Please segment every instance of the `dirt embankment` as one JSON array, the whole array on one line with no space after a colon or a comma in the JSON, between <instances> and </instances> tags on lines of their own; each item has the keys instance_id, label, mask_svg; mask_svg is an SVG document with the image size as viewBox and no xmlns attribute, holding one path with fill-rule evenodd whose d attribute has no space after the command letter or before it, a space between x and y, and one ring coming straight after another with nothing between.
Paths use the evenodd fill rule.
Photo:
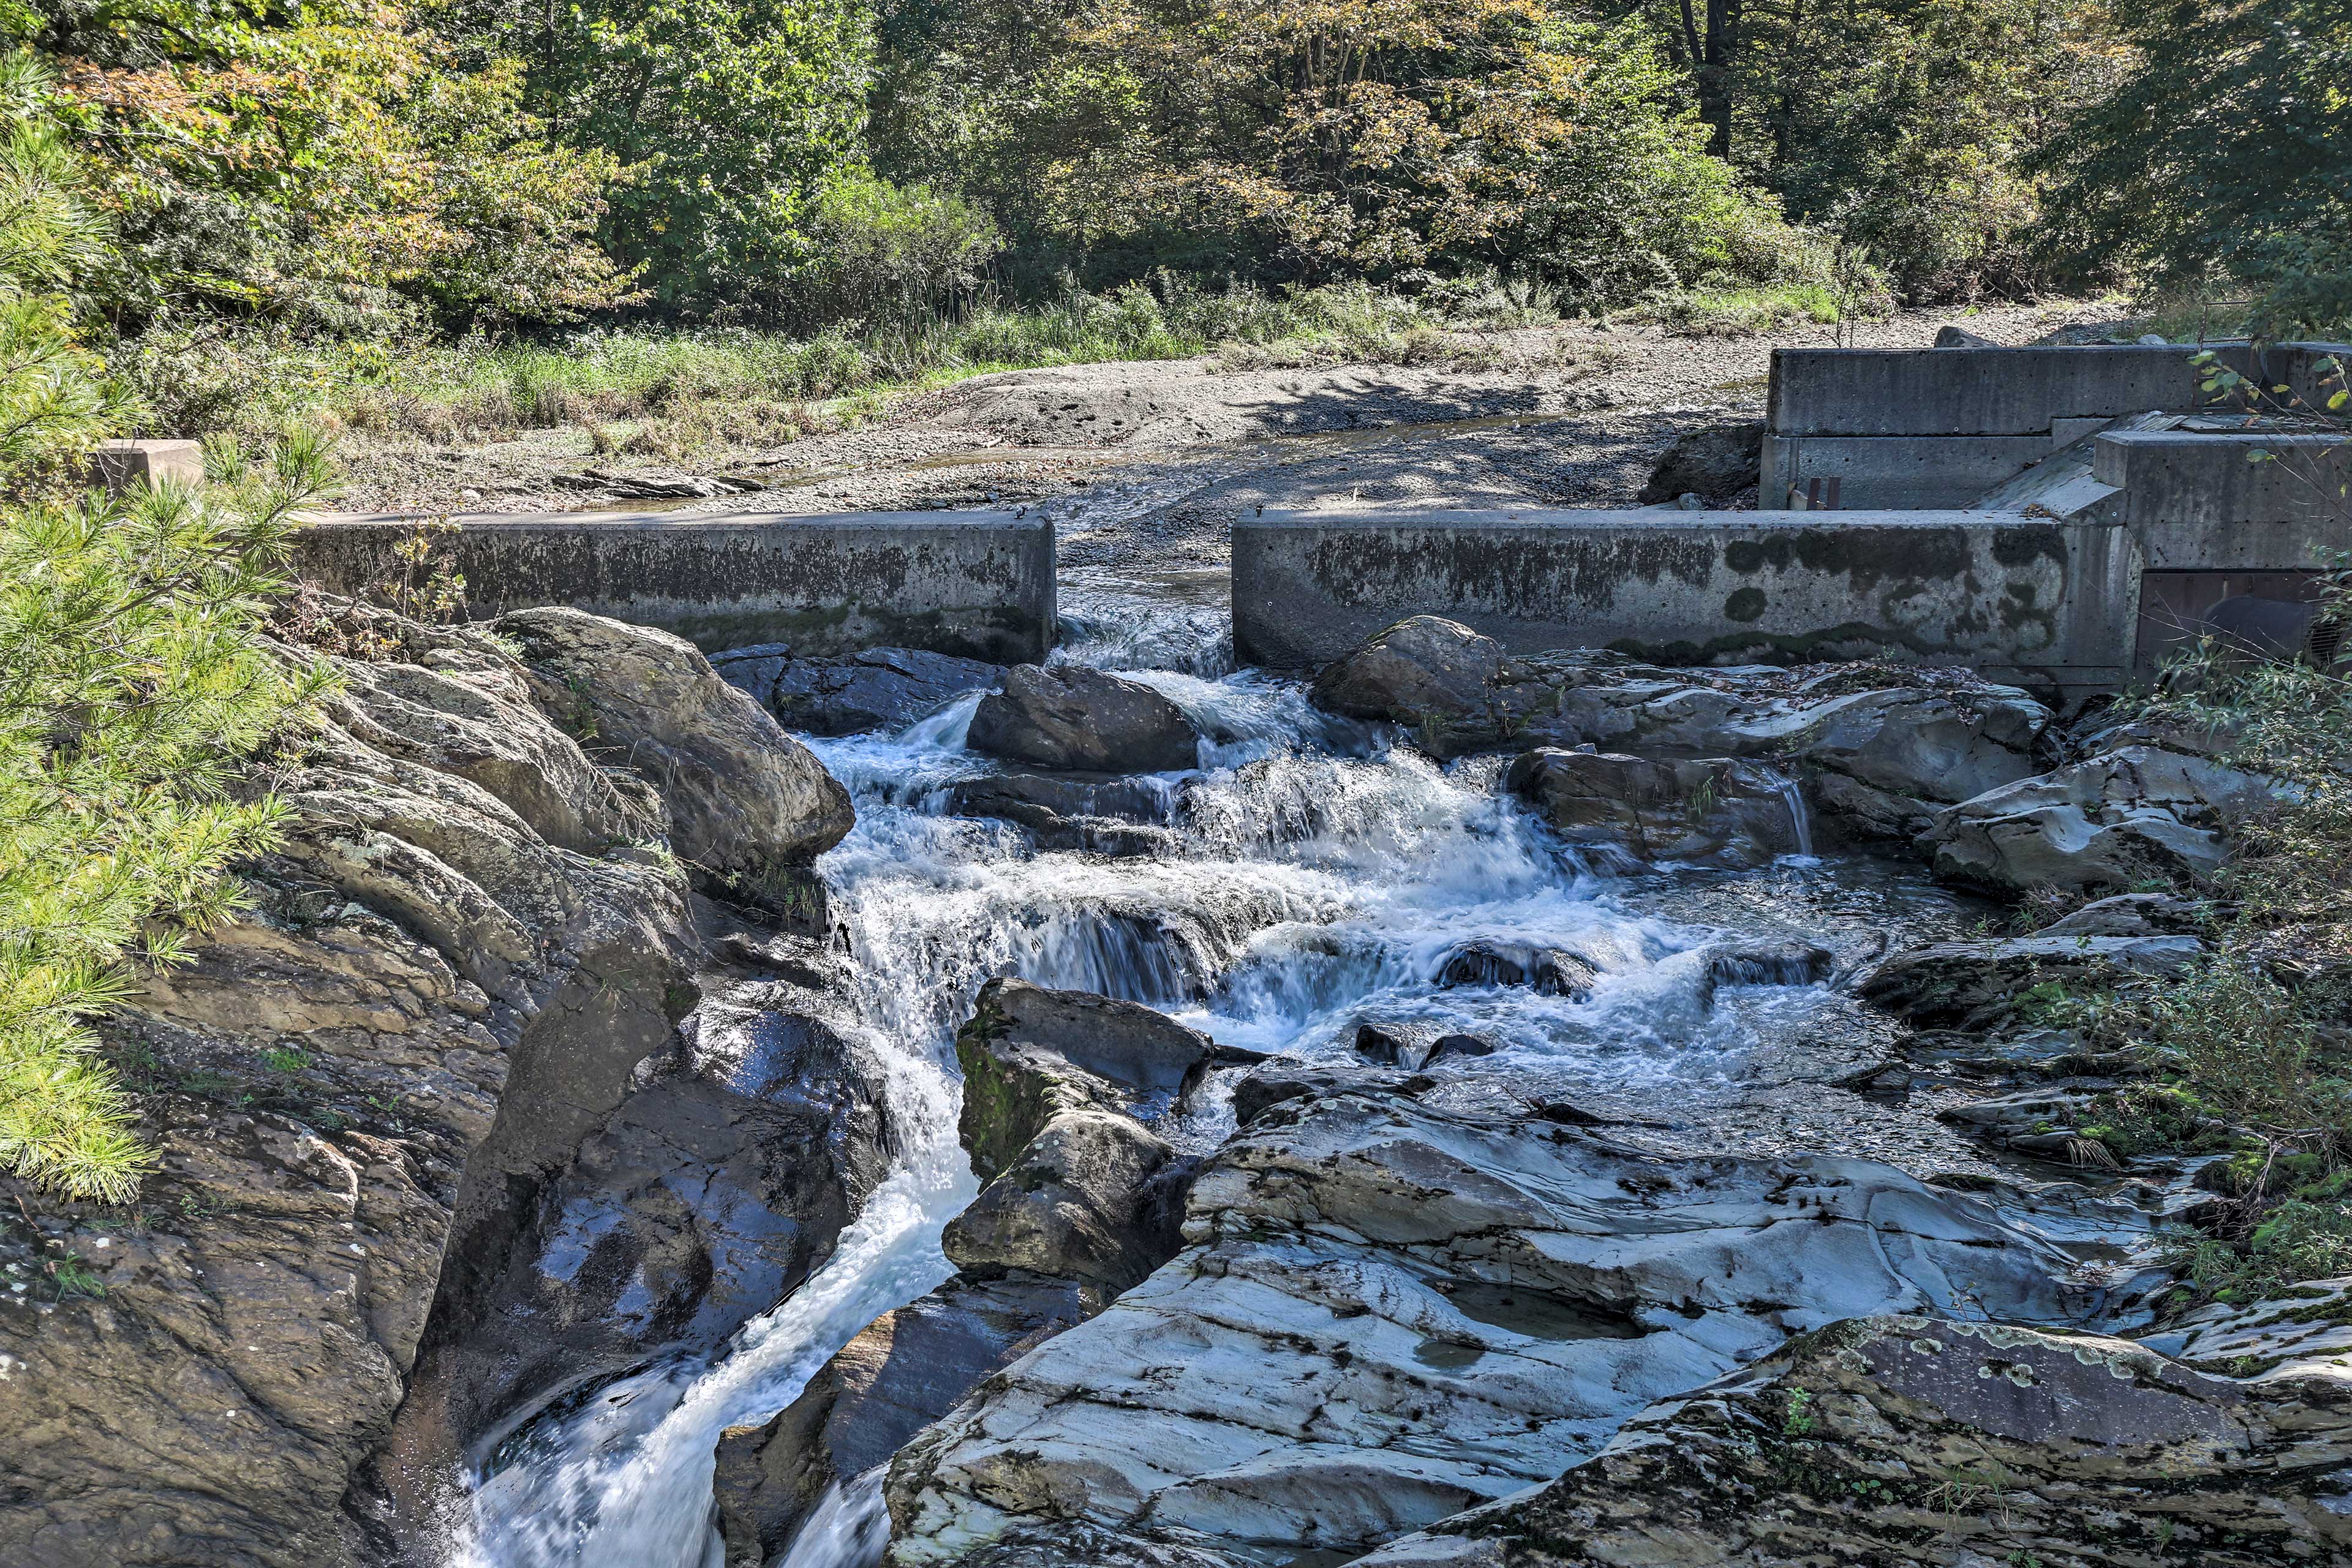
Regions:
<instances>
[{"instance_id":1,"label":"dirt embankment","mask_svg":"<svg viewBox=\"0 0 2352 1568\"><path fill-rule=\"evenodd\" d=\"M1743 339L1671 335L1656 328L1564 327L1465 341L1460 363L1234 370L1218 358L1080 365L987 375L903 400L881 421L762 448L714 443L667 466L594 455L587 431L568 426L465 447L369 440L350 449L348 510L436 513L663 509L686 516L747 510L823 511L1007 506L1040 507L1062 524L1066 560L1118 560L1141 552L1174 561L1221 561L1231 520L1251 509L1404 500L1597 506L1631 503L1660 450L1685 428L1761 415L1773 348L1832 344L1835 329L1810 325ZM1967 318L1968 330L2000 342L2031 342L2084 314L2079 306L1999 307ZM1950 312L1908 312L1846 332L1853 347L1926 347Z\"/></svg>"}]
</instances>

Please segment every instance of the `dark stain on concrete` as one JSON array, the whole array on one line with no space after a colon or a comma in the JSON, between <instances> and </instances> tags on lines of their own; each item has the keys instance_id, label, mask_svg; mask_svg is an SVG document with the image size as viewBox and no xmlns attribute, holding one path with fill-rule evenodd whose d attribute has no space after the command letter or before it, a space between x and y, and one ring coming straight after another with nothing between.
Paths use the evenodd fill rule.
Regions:
<instances>
[{"instance_id":1,"label":"dark stain on concrete","mask_svg":"<svg viewBox=\"0 0 2352 1568\"><path fill-rule=\"evenodd\" d=\"M1724 612L1727 618L1738 623L1749 623L1760 618L1766 607L1768 598L1760 589L1750 586L1735 590L1725 602Z\"/></svg>"},{"instance_id":2,"label":"dark stain on concrete","mask_svg":"<svg viewBox=\"0 0 2352 1568\"><path fill-rule=\"evenodd\" d=\"M2064 532L2059 526L2026 526L2002 528L1992 532L1990 547L1995 563L2011 568L2031 567L2037 560L2047 559L2063 565L2068 560Z\"/></svg>"}]
</instances>

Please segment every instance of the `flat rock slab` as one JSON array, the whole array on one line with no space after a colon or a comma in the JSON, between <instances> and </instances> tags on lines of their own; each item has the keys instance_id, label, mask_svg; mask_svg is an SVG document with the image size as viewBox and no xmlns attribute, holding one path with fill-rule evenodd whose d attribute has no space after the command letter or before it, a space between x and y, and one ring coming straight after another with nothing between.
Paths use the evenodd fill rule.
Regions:
<instances>
[{"instance_id":1,"label":"flat rock slab","mask_svg":"<svg viewBox=\"0 0 2352 1568\"><path fill-rule=\"evenodd\" d=\"M1860 1313L1907 1310L2072 1322L2095 1303L2063 1281L2072 1260L1973 1202L1863 1161L1653 1158L1577 1128L1440 1113L1399 1095L1335 1086L1331 1092L1269 1106L1207 1166L1190 1195L1185 1251L1095 1319L1037 1348L899 1454L885 1489L895 1524L893 1561L908 1566L953 1563L1018 1531L1090 1528L1265 1561L1376 1545L1465 1508L1548 1479L1601 1444L1631 1410L1777 1349L1786 1335Z\"/></svg>"}]
</instances>

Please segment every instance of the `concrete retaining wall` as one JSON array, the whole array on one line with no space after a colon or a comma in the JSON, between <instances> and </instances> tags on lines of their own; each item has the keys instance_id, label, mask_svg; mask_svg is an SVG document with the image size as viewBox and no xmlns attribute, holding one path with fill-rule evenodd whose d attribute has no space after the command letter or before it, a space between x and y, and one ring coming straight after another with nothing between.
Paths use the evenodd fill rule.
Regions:
<instances>
[{"instance_id":1,"label":"concrete retaining wall","mask_svg":"<svg viewBox=\"0 0 2352 1568\"><path fill-rule=\"evenodd\" d=\"M1973 667L1994 678L2083 692L2119 684L2134 626L2135 566L2122 529L2109 521L2053 521L1993 512L1843 512L1816 525L1737 512L1542 510L1452 511L1393 510L1372 513L1271 513L1237 521L1234 537L1234 638L1242 661L1297 668L1328 661L1398 618L1426 612L1458 619L1520 651L1601 646L1665 664L1788 663L1865 657Z\"/></svg>"},{"instance_id":2,"label":"concrete retaining wall","mask_svg":"<svg viewBox=\"0 0 2352 1568\"><path fill-rule=\"evenodd\" d=\"M2189 345L2168 344L1887 350L1781 349L1773 353L1759 505L1783 510L1819 480L1838 479L1840 509L1965 507L1990 489L2112 419L2151 411L2188 413L2211 404ZM2219 362L2241 373L2312 397L2320 390L2318 363L2332 354L2352 355L2341 345L2294 343L2257 351L2246 344L2213 345Z\"/></svg>"},{"instance_id":3,"label":"concrete retaining wall","mask_svg":"<svg viewBox=\"0 0 2352 1568\"><path fill-rule=\"evenodd\" d=\"M2244 571L2315 570L2329 564L2333 553L2352 548L2352 500L2344 490L2352 481L2352 446L2334 436L2179 434L2170 432L2123 432L2101 435L2094 444L2093 468L2097 479L2119 489L2118 513L2137 542L2149 570Z\"/></svg>"},{"instance_id":4,"label":"concrete retaining wall","mask_svg":"<svg viewBox=\"0 0 2352 1568\"><path fill-rule=\"evenodd\" d=\"M1002 663L1042 660L1055 638L1055 550L1050 523L1003 513L855 513L817 516L749 514L678 520L655 515L469 518L444 542L465 580L471 615L484 618L523 607L560 604L677 632L709 651L762 642L785 642L798 654L824 657L882 645L914 647ZM397 547L415 535L415 519L327 519L297 536L299 574L333 592L351 595L398 570Z\"/></svg>"},{"instance_id":5,"label":"concrete retaining wall","mask_svg":"<svg viewBox=\"0 0 2352 1568\"><path fill-rule=\"evenodd\" d=\"M1786 437L1769 433L1764 437L1759 495L1778 502L1765 510L1787 510L1790 489L1804 492L1817 481L1828 510L1961 509L2057 449L2052 435L1961 437L1924 436L1876 437Z\"/></svg>"}]
</instances>

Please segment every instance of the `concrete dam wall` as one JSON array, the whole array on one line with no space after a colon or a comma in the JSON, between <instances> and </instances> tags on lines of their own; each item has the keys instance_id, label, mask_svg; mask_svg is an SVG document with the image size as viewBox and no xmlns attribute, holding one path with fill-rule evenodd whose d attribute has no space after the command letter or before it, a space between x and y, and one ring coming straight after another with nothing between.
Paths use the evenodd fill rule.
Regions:
<instances>
[{"instance_id":1,"label":"concrete dam wall","mask_svg":"<svg viewBox=\"0 0 2352 1568\"><path fill-rule=\"evenodd\" d=\"M740 514L706 518L562 514L515 518L469 518L433 548L446 552L465 580L468 614L483 619L524 607L559 604L676 632L709 652L761 643L784 643L801 657L832 657L881 645L919 648L998 663L1042 660L1056 637L1055 548L1050 523L1007 513L877 513L824 515ZM354 594L402 573L401 548L417 536L415 518L322 521L296 537L299 574L334 593Z\"/></svg>"},{"instance_id":2,"label":"concrete dam wall","mask_svg":"<svg viewBox=\"0 0 2352 1568\"><path fill-rule=\"evenodd\" d=\"M2352 448L2338 435L2297 433L2289 423L2213 410L2190 349L2164 347L1776 351L1759 511L1360 509L1242 519L1234 539L1234 637L1241 658L1281 668L1313 667L1406 615L1444 614L1517 648L1598 646L1663 664L1794 663L1867 657L1971 668L2072 701L2148 676L2179 641L2215 630L2219 605L2288 638L2312 621L2318 574L2352 544ZM2322 405L2330 344L2217 348L2219 363Z\"/></svg>"},{"instance_id":3,"label":"concrete dam wall","mask_svg":"<svg viewBox=\"0 0 2352 1568\"><path fill-rule=\"evenodd\" d=\"M2132 622L2128 541L2117 523L2076 525L2001 512L1850 512L1820 522L1750 512L1528 510L1276 513L1240 521L1234 533L1236 651L1243 661L1300 668L1328 661L1402 616L1426 612L1461 620L1517 650L1597 646L1663 664L1798 663L1888 655L1916 662L1972 666L1998 679L2088 689L2120 683L2129 658L2117 657Z\"/></svg>"}]
</instances>

